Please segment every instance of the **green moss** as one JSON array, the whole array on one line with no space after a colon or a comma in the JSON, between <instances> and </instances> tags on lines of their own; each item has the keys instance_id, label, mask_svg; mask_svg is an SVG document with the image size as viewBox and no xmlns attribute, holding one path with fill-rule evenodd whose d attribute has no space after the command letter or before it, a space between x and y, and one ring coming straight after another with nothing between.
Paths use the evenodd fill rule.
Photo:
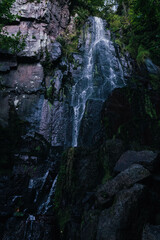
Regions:
<instances>
[{"instance_id":1,"label":"green moss","mask_svg":"<svg viewBox=\"0 0 160 240\"><path fill-rule=\"evenodd\" d=\"M65 174L66 174L64 162L62 165L61 163L59 174L58 173L58 178L57 180L55 193L54 202L55 210L58 211L59 211L62 198L63 189L65 182Z\"/></svg>"},{"instance_id":2,"label":"green moss","mask_svg":"<svg viewBox=\"0 0 160 240\"><path fill-rule=\"evenodd\" d=\"M38 146L34 149L38 152L40 152L41 148L42 147Z\"/></svg>"},{"instance_id":3,"label":"green moss","mask_svg":"<svg viewBox=\"0 0 160 240\"><path fill-rule=\"evenodd\" d=\"M153 89L153 90L157 90L160 89L160 76L159 75L151 74L149 75L150 79L149 78L150 82L150 83Z\"/></svg>"},{"instance_id":4,"label":"green moss","mask_svg":"<svg viewBox=\"0 0 160 240\"><path fill-rule=\"evenodd\" d=\"M47 88L47 97L48 99L52 99L53 95L53 86L51 86Z\"/></svg>"},{"instance_id":5,"label":"green moss","mask_svg":"<svg viewBox=\"0 0 160 240\"><path fill-rule=\"evenodd\" d=\"M149 96L150 95L145 94L145 111L148 116L152 119L156 119L157 117L156 111L153 105Z\"/></svg>"},{"instance_id":6,"label":"green moss","mask_svg":"<svg viewBox=\"0 0 160 240\"><path fill-rule=\"evenodd\" d=\"M16 212L15 211L14 216L19 217L23 217L25 215L21 212Z\"/></svg>"},{"instance_id":7,"label":"green moss","mask_svg":"<svg viewBox=\"0 0 160 240\"><path fill-rule=\"evenodd\" d=\"M74 187L74 182L73 177L74 179L73 172L73 165L75 150L74 148L70 148L63 153L62 157L62 161L59 172L56 186L54 202L54 207L58 220L59 225L60 225L61 232L63 235L63 231L66 224L69 221L70 217L70 207L69 207L65 204L64 203L63 199L71 199L75 188Z\"/></svg>"},{"instance_id":8,"label":"green moss","mask_svg":"<svg viewBox=\"0 0 160 240\"><path fill-rule=\"evenodd\" d=\"M54 108L53 107L52 103L49 101L48 102L50 109Z\"/></svg>"},{"instance_id":9,"label":"green moss","mask_svg":"<svg viewBox=\"0 0 160 240\"><path fill-rule=\"evenodd\" d=\"M63 236L64 229L66 224L70 219L70 210L68 209L60 209L58 213L58 220L60 228L60 232Z\"/></svg>"}]
</instances>

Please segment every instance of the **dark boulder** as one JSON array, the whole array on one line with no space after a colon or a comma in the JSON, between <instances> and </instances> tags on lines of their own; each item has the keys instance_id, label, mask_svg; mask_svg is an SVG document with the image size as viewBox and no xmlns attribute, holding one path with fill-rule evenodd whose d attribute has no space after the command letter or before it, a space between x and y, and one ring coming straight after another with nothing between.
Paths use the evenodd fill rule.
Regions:
<instances>
[{"instance_id":1,"label":"dark boulder","mask_svg":"<svg viewBox=\"0 0 160 240\"><path fill-rule=\"evenodd\" d=\"M100 186L97 191L97 198L99 203L102 204L106 203L106 202L110 201L111 197L112 197L120 191L125 188L127 188L140 181L150 176L150 172L142 166L138 164L134 164L136 165L133 165L129 168L117 175L115 178Z\"/></svg>"},{"instance_id":2,"label":"dark boulder","mask_svg":"<svg viewBox=\"0 0 160 240\"><path fill-rule=\"evenodd\" d=\"M100 158L100 162L101 160L105 173L105 168L107 168L112 175L112 173L116 163L120 157L125 151L126 150L122 140L116 139L109 139L102 145L101 145L99 153Z\"/></svg>"},{"instance_id":3,"label":"dark boulder","mask_svg":"<svg viewBox=\"0 0 160 240\"><path fill-rule=\"evenodd\" d=\"M146 168L150 170L153 170L155 164L157 160L158 153L157 153L150 151L146 150L144 151L138 151L140 152L134 151L128 151L123 154L120 158L116 164L115 168L114 169L115 172L119 172L123 171L129 167L133 164L135 163L143 165Z\"/></svg>"},{"instance_id":4,"label":"dark boulder","mask_svg":"<svg viewBox=\"0 0 160 240\"><path fill-rule=\"evenodd\" d=\"M147 224L144 229L143 231L143 235L142 240L159 240L160 238L160 226L155 226Z\"/></svg>"},{"instance_id":5,"label":"dark boulder","mask_svg":"<svg viewBox=\"0 0 160 240\"><path fill-rule=\"evenodd\" d=\"M100 115L102 107L103 102L101 100L97 100L89 99L86 104L85 112L83 117L81 123L79 134L78 142L79 146L83 146L85 144L86 147L91 146L97 142L102 138L103 138L103 134L101 131L101 126Z\"/></svg>"},{"instance_id":6,"label":"dark boulder","mask_svg":"<svg viewBox=\"0 0 160 240\"><path fill-rule=\"evenodd\" d=\"M115 198L115 202L112 207L103 211L102 212L99 218L97 236L96 240L140 240L144 221L144 210L142 206L141 206L144 200L146 194L145 193L145 187L139 184L135 184L132 188L125 190L121 191Z\"/></svg>"},{"instance_id":7,"label":"dark boulder","mask_svg":"<svg viewBox=\"0 0 160 240\"><path fill-rule=\"evenodd\" d=\"M95 239L96 235L96 233L98 222L98 211L94 210L89 211L86 215L85 217L84 215L81 225L81 240L88 239L86 240L91 240Z\"/></svg>"}]
</instances>

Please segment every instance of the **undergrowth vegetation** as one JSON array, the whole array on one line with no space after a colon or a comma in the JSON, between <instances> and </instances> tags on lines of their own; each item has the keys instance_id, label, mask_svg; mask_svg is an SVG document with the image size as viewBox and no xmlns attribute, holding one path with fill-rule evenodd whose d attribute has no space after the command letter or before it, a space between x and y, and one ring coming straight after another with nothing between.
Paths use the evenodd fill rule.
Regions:
<instances>
[{"instance_id":1,"label":"undergrowth vegetation","mask_svg":"<svg viewBox=\"0 0 160 240\"><path fill-rule=\"evenodd\" d=\"M125 46L125 50L129 51L133 57L137 60L138 64L142 63L146 58L150 56L152 60L153 60L155 64L160 65L160 61L159 57L160 53L160 2L157 0L146 0L145 2L142 0L117 0L118 6L117 10L115 11L112 10L112 6L106 5L104 12L105 17L110 24L111 29L115 34L117 39L117 43L121 49Z\"/></svg>"}]
</instances>

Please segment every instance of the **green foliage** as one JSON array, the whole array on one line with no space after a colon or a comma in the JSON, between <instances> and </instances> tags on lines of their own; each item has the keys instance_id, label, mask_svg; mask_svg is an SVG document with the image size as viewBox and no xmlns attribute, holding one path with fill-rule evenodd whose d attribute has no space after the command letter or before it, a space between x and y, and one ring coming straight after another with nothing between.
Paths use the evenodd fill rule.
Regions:
<instances>
[{"instance_id":1,"label":"green foliage","mask_svg":"<svg viewBox=\"0 0 160 240\"><path fill-rule=\"evenodd\" d=\"M130 52L132 56L137 60L139 64L143 62L146 57L150 56L156 64L160 65L160 58L159 60L160 50L160 2L157 0L145 0L147 1L139 0L117 0L119 5L117 11L118 12L113 12L110 5L107 3L106 9L106 13L105 17L110 23L111 28L115 32L118 39L122 36L121 41L127 46L126 50Z\"/></svg>"},{"instance_id":2,"label":"green foliage","mask_svg":"<svg viewBox=\"0 0 160 240\"><path fill-rule=\"evenodd\" d=\"M61 47L65 46L66 42L65 38L64 37L59 35L56 39L56 41L57 41L63 46Z\"/></svg>"},{"instance_id":3,"label":"green foliage","mask_svg":"<svg viewBox=\"0 0 160 240\"><path fill-rule=\"evenodd\" d=\"M136 59L138 64L144 63L145 59L148 57L149 57L150 54L149 51L148 51L143 48L144 47L140 45L138 49L138 54Z\"/></svg>"},{"instance_id":4,"label":"green foliage","mask_svg":"<svg viewBox=\"0 0 160 240\"><path fill-rule=\"evenodd\" d=\"M121 18L122 20L121 16L120 16L116 14L112 15L112 17L110 19L110 25L112 29L114 32L119 30L121 27L122 23L121 22Z\"/></svg>"},{"instance_id":5,"label":"green foliage","mask_svg":"<svg viewBox=\"0 0 160 240\"><path fill-rule=\"evenodd\" d=\"M144 98L145 96L145 111L148 116L152 119L156 119L157 117L156 111L155 108L152 103L149 95L147 94L145 94Z\"/></svg>"},{"instance_id":6,"label":"green foliage","mask_svg":"<svg viewBox=\"0 0 160 240\"><path fill-rule=\"evenodd\" d=\"M149 78L151 86L153 90L157 90L160 89L160 76L154 74L150 74L149 76L150 80Z\"/></svg>"},{"instance_id":7,"label":"green foliage","mask_svg":"<svg viewBox=\"0 0 160 240\"><path fill-rule=\"evenodd\" d=\"M25 35L21 35L21 33L19 30L16 34L12 34L10 37L9 34L6 32L1 31L3 32L0 35L0 48L6 50L7 50L15 54L16 53L20 52L21 51L25 48L26 44L25 45L25 40L27 36Z\"/></svg>"},{"instance_id":8,"label":"green foliage","mask_svg":"<svg viewBox=\"0 0 160 240\"><path fill-rule=\"evenodd\" d=\"M13 16L10 11L10 9L15 0L4 0L0 1L0 29L5 25L3 24L7 24L15 20L17 16Z\"/></svg>"},{"instance_id":9,"label":"green foliage","mask_svg":"<svg viewBox=\"0 0 160 240\"><path fill-rule=\"evenodd\" d=\"M88 10L82 7L77 7L76 12L77 15L74 20L77 28L81 28L85 21L86 21L87 17L89 17L90 13Z\"/></svg>"},{"instance_id":10,"label":"green foliage","mask_svg":"<svg viewBox=\"0 0 160 240\"><path fill-rule=\"evenodd\" d=\"M45 56L45 61L42 62L42 65L44 69L44 74L45 76L50 75L54 74L53 73L53 64L50 58L50 53L49 53L47 48L46 47Z\"/></svg>"},{"instance_id":11,"label":"green foliage","mask_svg":"<svg viewBox=\"0 0 160 240\"><path fill-rule=\"evenodd\" d=\"M77 27L78 28L80 29L83 25L86 19L90 16L103 16L103 13L102 8L103 10L105 0L78 0L76 1L72 1L71 5L71 9L72 15L74 15L76 14L75 22Z\"/></svg>"},{"instance_id":12,"label":"green foliage","mask_svg":"<svg viewBox=\"0 0 160 240\"><path fill-rule=\"evenodd\" d=\"M15 212L14 215L16 217L23 217L25 215L21 212Z\"/></svg>"},{"instance_id":13,"label":"green foliage","mask_svg":"<svg viewBox=\"0 0 160 240\"><path fill-rule=\"evenodd\" d=\"M61 43L62 47L62 51L64 56L71 62L73 61L72 53L77 52L78 44L78 40L80 32L78 31L74 32L76 33L70 34L66 32L65 32L64 36L62 35L63 36L58 36L56 40L57 41Z\"/></svg>"},{"instance_id":14,"label":"green foliage","mask_svg":"<svg viewBox=\"0 0 160 240\"><path fill-rule=\"evenodd\" d=\"M38 146L34 149L38 152L40 152L41 148L42 147Z\"/></svg>"},{"instance_id":15,"label":"green foliage","mask_svg":"<svg viewBox=\"0 0 160 240\"><path fill-rule=\"evenodd\" d=\"M71 7L75 12L79 6L80 7L87 10L89 13L89 15L97 15L100 11L100 7L101 9L104 5L105 0L79 0L75 1L72 1L71 6Z\"/></svg>"}]
</instances>

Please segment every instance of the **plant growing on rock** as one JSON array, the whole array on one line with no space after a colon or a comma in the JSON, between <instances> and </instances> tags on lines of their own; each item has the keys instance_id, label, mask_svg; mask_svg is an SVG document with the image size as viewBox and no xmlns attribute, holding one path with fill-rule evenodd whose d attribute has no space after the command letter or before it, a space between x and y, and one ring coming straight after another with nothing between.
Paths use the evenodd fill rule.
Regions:
<instances>
[{"instance_id":1,"label":"plant growing on rock","mask_svg":"<svg viewBox=\"0 0 160 240\"><path fill-rule=\"evenodd\" d=\"M11 52L12 53L16 53L24 49L25 45L25 40L26 36L23 36L19 30L16 34L8 35L10 34L6 31L5 31L4 27L6 24L10 24L18 18L18 16L17 15L13 15L10 11L10 9L15 0L10 0L12 1L7 0L4 0L0 1L0 49L6 50Z\"/></svg>"}]
</instances>

